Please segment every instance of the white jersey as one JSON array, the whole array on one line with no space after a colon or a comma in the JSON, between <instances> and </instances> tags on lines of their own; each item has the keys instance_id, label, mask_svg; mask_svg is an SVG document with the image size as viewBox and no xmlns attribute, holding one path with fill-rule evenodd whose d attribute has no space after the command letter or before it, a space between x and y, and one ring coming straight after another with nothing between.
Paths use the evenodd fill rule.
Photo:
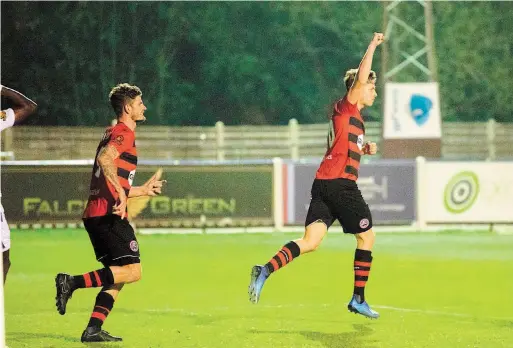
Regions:
<instances>
[{"instance_id":1,"label":"white jersey","mask_svg":"<svg viewBox=\"0 0 513 348\"><path fill-rule=\"evenodd\" d=\"M9 227L5 218L3 206L0 201L0 234L1 250L2 252L8 250L10 247L10 232ZM1 111L0 118L0 131L12 127L14 124L15 118L15 114L13 109L9 108ZM1 189L0 191L0 200L1 198ZM1 143L1 137L0 139L0 145Z\"/></svg>"},{"instance_id":2,"label":"white jersey","mask_svg":"<svg viewBox=\"0 0 513 348\"><path fill-rule=\"evenodd\" d=\"M3 110L1 111L0 118L0 131L2 131L5 129L12 127L14 124L15 118L15 114L13 109L9 108L10 109Z\"/></svg>"},{"instance_id":3,"label":"white jersey","mask_svg":"<svg viewBox=\"0 0 513 348\"><path fill-rule=\"evenodd\" d=\"M0 118L0 131L2 131L5 129L12 127L14 124L15 118L15 114L13 109L9 108L10 109L3 110L1 111ZM3 208L0 202L0 212L3 212ZM1 136L0 138L0 147L1 145ZM0 189L0 199L1 197L1 191Z\"/></svg>"}]
</instances>

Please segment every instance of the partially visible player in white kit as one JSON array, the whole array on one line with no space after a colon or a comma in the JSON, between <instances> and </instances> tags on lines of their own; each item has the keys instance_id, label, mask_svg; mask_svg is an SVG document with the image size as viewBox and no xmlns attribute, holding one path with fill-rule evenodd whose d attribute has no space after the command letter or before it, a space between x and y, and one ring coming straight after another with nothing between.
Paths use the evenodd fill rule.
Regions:
<instances>
[{"instance_id":1,"label":"partially visible player in white kit","mask_svg":"<svg viewBox=\"0 0 513 348\"><path fill-rule=\"evenodd\" d=\"M2 109L0 116L0 131L22 122L30 115L34 113L37 107L37 104L17 91L7 87L0 85L1 96L8 99L13 105L12 108ZM10 232L8 224L6 220L2 204L0 201L0 236L2 249L3 263L3 278L4 284L11 264L9 252L10 252ZM1 190L0 192L0 200L1 198Z\"/></svg>"}]
</instances>

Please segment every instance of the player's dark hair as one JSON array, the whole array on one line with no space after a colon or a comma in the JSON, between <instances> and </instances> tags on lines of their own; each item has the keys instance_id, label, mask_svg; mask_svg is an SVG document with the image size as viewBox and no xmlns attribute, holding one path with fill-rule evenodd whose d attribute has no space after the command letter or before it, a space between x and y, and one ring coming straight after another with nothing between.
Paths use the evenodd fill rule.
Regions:
<instances>
[{"instance_id":1,"label":"player's dark hair","mask_svg":"<svg viewBox=\"0 0 513 348\"><path fill-rule=\"evenodd\" d=\"M109 98L112 106L115 112L118 117L122 115L123 109L124 106L134 100L138 96L142 96L142 92L137 86L126 83L121 83L112 88L109 94Z\"/></svg>"},{"instance_id":2,"label":"player's dark hair","mask_svg":"<svg viewBox=\"0 0 513 348\"><path fill-rule=\"evenodd\" d=\"M358 69L351 69L346 72L344 79L344 82L347 89L349 92L349 90L353 84L357 75ZM376 80L377 77L375 72L371 70L369 74L368 80Z\"/></svg>"}]
</instances>

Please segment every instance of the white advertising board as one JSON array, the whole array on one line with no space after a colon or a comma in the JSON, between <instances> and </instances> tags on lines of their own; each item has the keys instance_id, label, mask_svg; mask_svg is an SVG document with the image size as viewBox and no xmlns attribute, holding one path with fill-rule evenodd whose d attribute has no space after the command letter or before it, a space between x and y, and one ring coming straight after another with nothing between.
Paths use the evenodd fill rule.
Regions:
<instances>
[{"instance_id":1,"label":"white advertising board","mask_svg":"<svg viewBox=\"0 0 513 348\"><path fill-rule=\"evenodd\" d=\"M509 223L513 222L513 162L427 162L423 169L424 179L419 188L424 191L424 201L419 202L427 223Z\"/></svg>"},{"instance_id":2,"label":"white advertising board","mask_svg":"<svg viewBox=\"0 0 513 348\"><path fill-rule=\"evenodd\" d=\"M441 137L441 122L438 83L386 83L385 88L384 127L383 139L435 139Z\"/></svg>"}]
</instances>

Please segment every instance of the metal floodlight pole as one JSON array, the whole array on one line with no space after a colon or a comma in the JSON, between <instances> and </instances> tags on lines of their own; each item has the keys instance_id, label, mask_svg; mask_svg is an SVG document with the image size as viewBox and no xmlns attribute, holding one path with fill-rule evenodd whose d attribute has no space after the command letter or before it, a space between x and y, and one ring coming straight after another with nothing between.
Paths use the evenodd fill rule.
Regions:
<instances>
[{"instance_id":1,"label":"metal floodlight pole","mask_svg":"<svg viewBox=\"0 0 513 348\"><path fill-rule=\"evenodd\" d=\"M382 68L381 72L384 94L383 112L384 118L382 130L383 134L382 151L384 158L413 158L420 156L431 158L437 158L441 156L441 139L437 136L419 136L412 138L404 135L407 131L401 130L393 132L404 132L399 136L391 136L392 130L399 126L399 121L393 117L408 117L404 112L393 112L394 116L389 109L391 105L397 106L400 98L395 91L394 98L387 97L387 90L402 91L401 93L409 93L404 89L416 89L412 83L437 82L436 61L434 42L433 17L431 0L406 1L402 0L382 1L383 7L383 31L385 38L382 49ZM392 82L403 85L386 88L387 84ZM406 102L402 99L400 107L405 107ZM388 129L388 135L384 135ZM400 125L404 126L404 122Z\"/></svg>"},{"instance_id":2,"label":"metal floodlight pole","mask_svg":"<svg viewBox=\"0 0 513 348\"><path fill-rule=\"evenodd\" d=\"M427 43L429 45L429 49L427 54L428 64L429 69L431 72L431 81L438 81L437 67L436 60L435 49L434 32L433 21L432 4L431 0L425 2L424 12L425 14L425 28Z\"/></svg>"},{"instance_id":3,"label":"metal floodlight pole","mask_svg":"<svg viewBox=\"0 0 513 348\"><path fill-rule=\"evenodd\" d=\"M393 0L395 1L383 1L384 10L383 17L383 31L386 39L382 51L382 74L384 83L394 81L401 82L405 77L405 68L413 66L422 72L423 79L427 81L437 81L436 63L434 43L432 7L431 1L420 0L414 1ZM419 5L423 7L422 14L420 11ZM423 26L418 24L423 22ZM413 41L416 45L411 45Z\"/></svg>"}]
</instances>

